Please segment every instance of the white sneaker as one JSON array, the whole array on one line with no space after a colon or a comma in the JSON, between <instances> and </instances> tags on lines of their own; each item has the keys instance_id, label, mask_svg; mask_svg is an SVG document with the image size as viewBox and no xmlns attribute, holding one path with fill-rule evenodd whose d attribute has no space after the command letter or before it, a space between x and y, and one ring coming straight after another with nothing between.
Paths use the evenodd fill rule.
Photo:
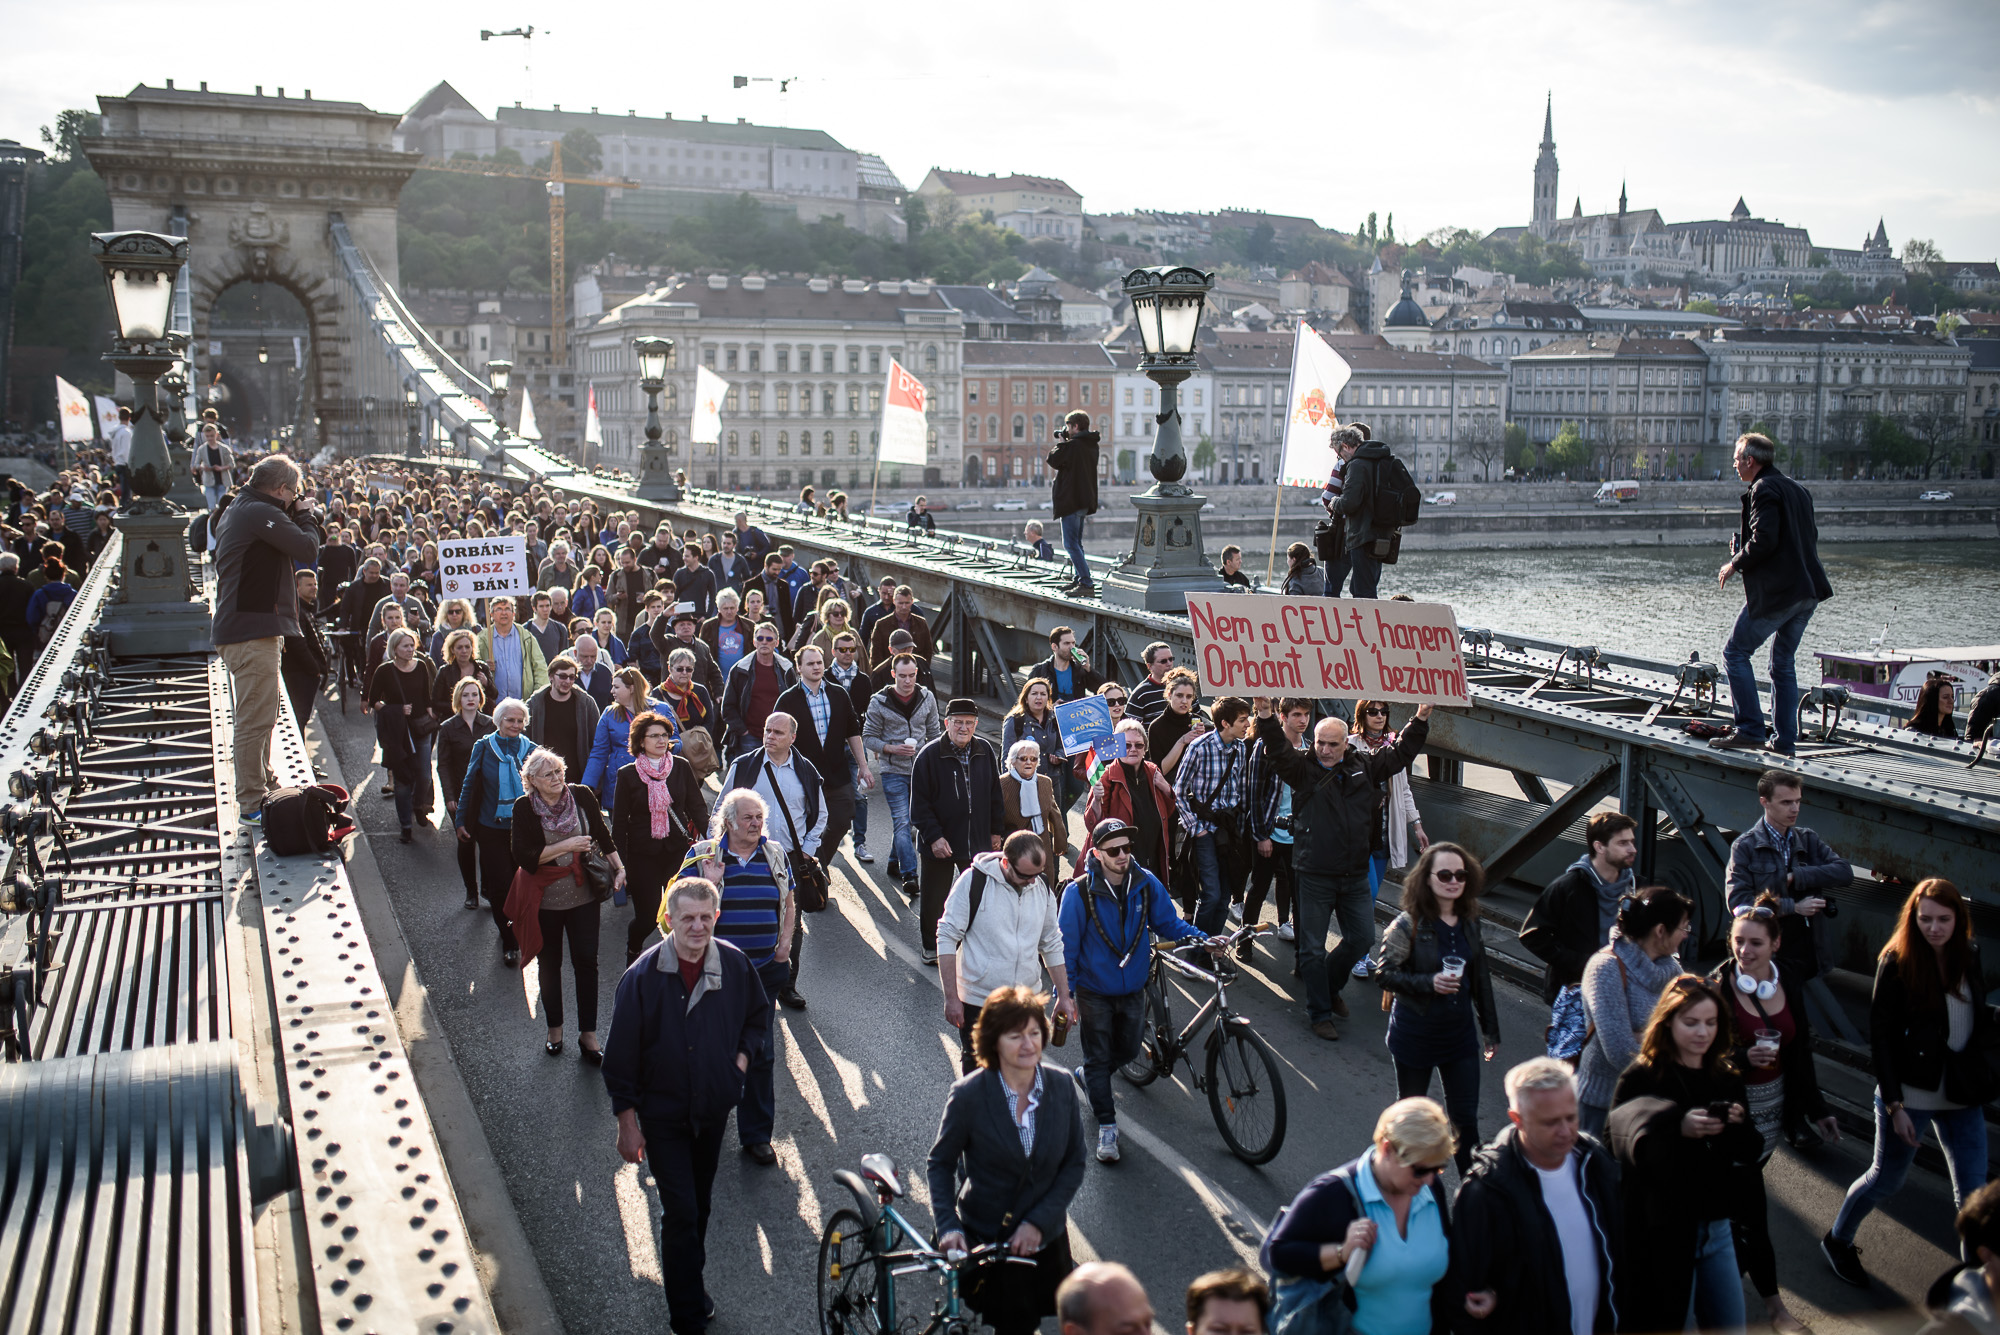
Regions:
<instances>
[{"instance_id":1,"label":"white sneaker","mask_svg":"<svg viewBox=\"0 0 2000 1335\"><path fill-rule=\"evenodd\" d=\"M873 863L875 859L868 849L865 843L857 841L854 845L854 854L857 860L864 864Z\"/></svg>"},{"instance_id":2,"label":"white sneaker","mask_svg":"<svg viewBox=\"0 0 2000 1335\"><path fill-rule=\"evenodd\" d=\"M1116 1163L1120 1156L1118 1127L1113 1124L1100 1126L1096 1158L1101 1163Z\"/></svg>"},{"instance_id":3,"label":"white sneaker","mask_svg":"<svg viewBox=\"0 0 2000 1335\"><path fill-rule=\"evenodd\" d=\"M1230 920L1240 924L1243 920L1243 906L1232 901L1228 906L1227 915Z\"/></svg>"},{"instance_id":4,"label":"white sneaker","mask_svg":"<svg viewBox=\"0 0 2000 1335\"><path fill-rule=\"evenodd\" d=\"M1293 942L1296 938L1296 930L1290 922L1284 922L1279 925L1276 933L1279 939L1288 942Z\"/></svg>"},{"instance_id":5,"label":"white sneaker","mask_svg":"<svg viewBox=\"0 0 2000 1335\"><path fill-rule=\"evenodd\" d=\"M1373 975L1375 967L1371 958L1364 956L1352 969L1351 974L1354 978L1367 979Z\"/></svg>"}]
</instances>

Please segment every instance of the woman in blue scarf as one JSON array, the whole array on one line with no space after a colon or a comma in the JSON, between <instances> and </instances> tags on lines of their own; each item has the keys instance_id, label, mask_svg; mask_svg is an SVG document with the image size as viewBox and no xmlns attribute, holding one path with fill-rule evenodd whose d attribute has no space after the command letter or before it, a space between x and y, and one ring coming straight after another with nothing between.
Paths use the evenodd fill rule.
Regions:
<instances>
[{"instance_id":1,"label":"woman in blue scarf","mask_svg":"<svg viewBox=\"0 0 2000 1335\"><path fill-rule=\"evenodd\" d=\"M474 843L478 849L481 891L498 931L504 961L510 968L519 964L519 948L504 906L516 868L511 844L514 803L527 792L520 768L535 746L523 733L529 716L526 704L517 698L502 700L492 711L497 730L479 739L472 749L456 814L457 837Z\"/></svg>"}]
</instances>

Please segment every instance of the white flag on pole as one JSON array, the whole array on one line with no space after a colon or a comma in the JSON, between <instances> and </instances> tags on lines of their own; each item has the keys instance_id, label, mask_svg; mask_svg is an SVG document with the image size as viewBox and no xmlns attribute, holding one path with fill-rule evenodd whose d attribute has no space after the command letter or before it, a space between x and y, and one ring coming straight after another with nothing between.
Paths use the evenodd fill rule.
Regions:
<instances>
[{"instance_id":1,"label":"white flag on pole","mask_svg":"<svg viewBox=\"0 0 2000 1335\"><path fill-rule=\"evenodd\" d=\"M1279 470L1280 486L1322 488L1328 482L1335 456L1330 437L1336 423L1335 404L1351 373L1349 365L1303 320L1298 327L1288 395L1288 411Z\"/></svg>"},{"instance_id":2,"label":"white flag on pole","mask_svg":"<svg viewBox=\"0 0 2000 1335\"><path fill-rule=\"evenodd\" d=\"M601 448L602 444L601 426L595 392L594 382L588 388L586 420L583 438L586 444Z\"/></svg>"},{"instance_id":3,"label":"white flag on pole","mask_svg":"<svg viewBox=\"0 0 2000 1335\"><path fill-rule=\"evenodd\" d=\"M518 438L536 441L542 439L533 406L532 394L524 392L522 396L522 404L518 428L515 433Z\"/></svg>"},{"instance_id":4,"label":"white flag on pole","mask_svg":"<svg viewBox=\"0 0 2000 1335\"><path fill-rule=\"evenodd\" d=\"M58 375L56 382L62 441L69 443L82 443L94 440L94 421L90 397Z\"/></svg>"},{"instance_id":5,"label":"white flag on pole","mask_svg":"<svg viewBox=\"0 0 2000 1335\"><path fill-rule=\"evenodd\" d=\"M878 458L881 462L902 463L923 466L928 460L928 426L925 415L928 395L925 386L892 358L889 364L881 421Z\"/></svg>"},{"instance_id":6,"label":"white flag on pole","mask_svg":"<svg viewBox=\"0 0 2000 1335\"><path fill-rule=\"evenodd\" d=\"M96 412L99 438L107 441L120 424L118 406L114 400L105 396L93 396Z\"/></svg>"},{"instance_id":7,"label":"white flag on pole","mask_svg":"<svg viewBox=\"0 0 2000 1335\"><path fill-rule=\"evenodd\" d=\"M721 431L721 410L730 387L729 383L705 366L697 367L695 394L690 431L690 443L719 444Z\"/></svg>"}]
</instances>

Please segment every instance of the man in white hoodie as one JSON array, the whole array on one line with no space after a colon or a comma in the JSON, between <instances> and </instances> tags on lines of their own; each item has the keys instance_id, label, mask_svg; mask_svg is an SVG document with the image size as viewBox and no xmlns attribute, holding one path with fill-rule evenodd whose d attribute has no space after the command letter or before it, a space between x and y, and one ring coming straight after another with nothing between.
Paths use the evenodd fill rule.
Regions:
<instances>
[{"instance_id":1,"label":"man in white hoodie","mask_svg":"<svg viewBox=\"0 0 2000 1335\"><path fill-rule=\"evenodd\" d=\"M978 854L951 887L937 930L939 968L945 997L945 1017L961 1034L961 1073L969 1074L978 1067L972 1037L985 998L1004 986L1038 987L1044 966L1053 981L1058 1026L1075 1024L1078 1012L1069 990L1056 897L1043 875L1048 853L1040 836L1026 829L1008 835L1000 851Z\"/></svg>"}]
</instances>

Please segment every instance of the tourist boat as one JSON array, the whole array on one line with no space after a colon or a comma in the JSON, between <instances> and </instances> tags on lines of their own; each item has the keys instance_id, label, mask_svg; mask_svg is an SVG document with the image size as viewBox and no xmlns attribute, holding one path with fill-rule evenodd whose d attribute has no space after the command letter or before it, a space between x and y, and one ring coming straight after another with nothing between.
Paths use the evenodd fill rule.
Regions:
<instances>
[{"instance_id":1,"label":"tourist boat","mask_svg":"<svg viewBox=\"0 0 2000 1335\"><path fill-rule=\"evenodd\" d=\"M1848 712L1867 722L1896 723L1907 717L1930 673L1942 671L1954 678L1956 697L1961 710L2000 668L2000 645L1902 649L1889 647L1886 635L1871 641L1871 649L1859 652L1813 651L1822 664L1821 684L1843 686L1851 692ZM1902 706L1898 713L1869 709L1870 698Z\"/></svg>"}]
</instances>

